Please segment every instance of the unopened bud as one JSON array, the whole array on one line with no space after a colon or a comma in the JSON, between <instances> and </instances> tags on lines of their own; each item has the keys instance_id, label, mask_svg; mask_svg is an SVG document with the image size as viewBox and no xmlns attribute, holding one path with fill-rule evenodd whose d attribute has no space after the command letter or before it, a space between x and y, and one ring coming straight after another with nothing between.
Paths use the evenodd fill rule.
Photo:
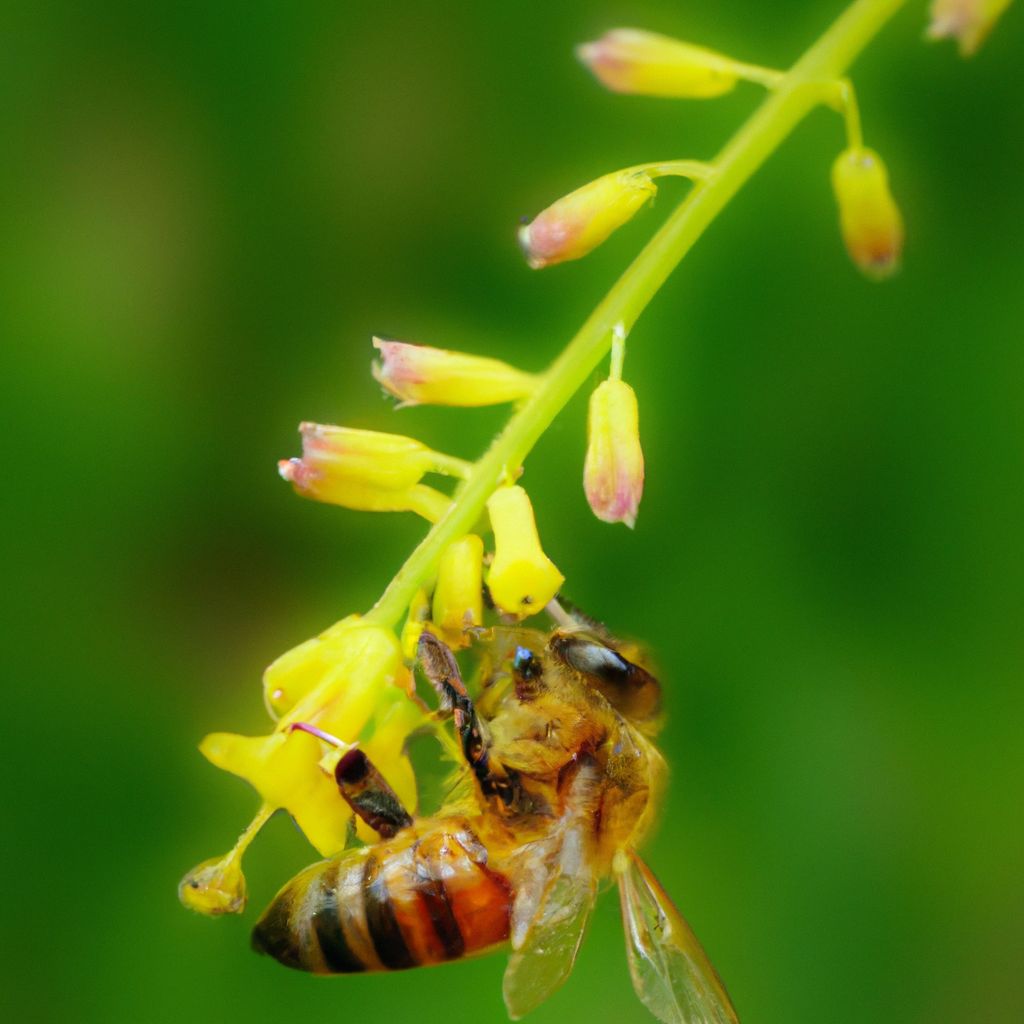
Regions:
<instances>
[{"instance_id":1,"label":"unopened bud","mask_svg":"<svg viewBox=\"0 0 1024 1024\"><path fill-rule=\"evenodd\" d=\"M588 443L584 471L584 488L590 507L598 518L608 523L624 522L630 529L634 526L644 484L644 460L639 437L637 398L631 386L619 379L610 379L601 383L592 393L589 404Z\"/></svg>"},{"instance_id":2,"label":"unopened bud","mask_svg":"<svg viewBox=\"0 0 1024 1024\"><path fill-rule=\"evenodd\" d=\"M241 855L237 847L222 857L214 857L196 866L179 883L178 896L184 906L199 913L211 916L242 913L247 901L247 890L245 878L241 868Z\"/></svg>"},{"instance_id":3,"label":"unopened bud","mask_svg":"<svg viewBox=\"0 0 1024 1024\"><path fill-rule=\"evenodd\" d=\"M495 556L488 575L488 586L494 603L504 612L523 618L541 610L557 592L565 578L542 551L530 499L520 486L505 486L492 495L487 504L495 541Z\"/></svg>"},{"instance_id":4,"label":"unopened bud","mask_svg":"<svg viewBox=\"0 0 1024 1024\"><path fill-rule=\"evenodd\" d=\"M992 29L996 21L1009 6L1012 0L933 0L930 10L930 22L926 35L932 39L954 38L957 42L961 56L967 57L974 54Z\"/></svg>"},{"instance_id":5,"label":"unopened bud","mask_svg":"<svg viewBox=\"0 0 1024 1024\"><path fill-rule=\"evenodd\" d=\"M898 270L904 239L904 228L901 214L891 195L886 168L880 157L872 150L861 147L846 149L836 160L832 169L832 181L839 209L841 230L846 247L854 263L869 277L881 280Z\"/></svg>"},{"instance_id":6,"label":"unopened bud","mask_svg":"<svg viewBox=\"0 0 1024 1024\"><path fill-rule=\"evenodd\" d=\"M461 460L433 451L414 439L398 435L303 422L300 428L303 442L303 457L278 462L279 473L302 497L363 511L415 511L434 521L447 510L447 497L418 482L428 471L463 476L469 467Z\"/></svg>"},{"instance_id":7,"label":"unopened bud","mask_svg":"<svg viewBox=\"0 0 1024 1024\"><path fill-rule=\"evenodd\" d=\"M642 170L630 169L605 175L563 197L547 208L519 230L519 241L529 265L537 269L583 257L603 242L616 230L631 219L638 210L657 193L657 187L649 174Z\"/></svg>"},{"instance_id":8,"label":"unopened bud","mask_svg":"<svg viewBox=\"0 0 1024 1024\"><path fill-rule=\"evenodd\" d=\"M380 361L373 364L372 371L375 379L404 405L427 404L470 407L504 403L519 400L532 394L536 384L536 378L499 360L420 345L374 338L373 344L380 354Z\"/></svg>"},{"instance_id":9,"label":"unopened bud","mask_svg":"<svg viewBox=\"0 0 1024 1024\"><path fill-rule=\"evenodd\" d=\"M430 614L430 603L424 589L420 588L416 592L410 604L406 620L400 633L400 642L403 655L407 661L411 662L415 660L419 640Z\"/></svg>"},{"instance_id":10,"label":"unopened bud","mask_svg":"<svg viewBox=\"0 0 1024 1024\"><path fill-rule=\"evenodd\" d=\"M609 31L599 40L580 45L576 52L579 59L610 90L622 93L674 98L709 98L719 96L733 89L739 77L736 63L724 55L659 34L639 29L623 28Z\"/></svg>"},{"instance_id":11,"label":"unopened bud","mask_svg":"<svg viewBox=\"0 0 1024 1024\"><path fill-rule=\"evenodd\" d=\"M482 574L483 540L475 534L469 534L451 543L444 552L439 563L437 581L434 592L432 621L446 643L451 647L466 646L466 629L482 624Z\"/></svg>"}]
</instances>

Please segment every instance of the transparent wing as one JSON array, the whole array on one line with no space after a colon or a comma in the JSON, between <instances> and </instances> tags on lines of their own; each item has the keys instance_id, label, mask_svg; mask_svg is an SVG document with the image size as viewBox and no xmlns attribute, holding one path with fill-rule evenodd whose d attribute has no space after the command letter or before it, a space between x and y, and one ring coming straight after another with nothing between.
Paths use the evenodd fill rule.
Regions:
<instances>
[{"instance_id":1,"label":"transparent wing","mask_svg":"<svg viewBox=\"0 0 1024 1024\"><path fill-rule=\"evenodd\" d=\"M596 894L595 882L582 863L568 870L563 850L561 855L546 860L550 866L542 876L538 870L522 892L524 906L517 906L516 911L532 912L530 920L513 927L513 951L504 975L503 994L510 1018L518 1020L546 1000L569 976L577 955Z\"/></svg>"},{"instance_id":2,"label":"transparent wing","mask_svg":"<svg viewBox=\"0 0 1024 1024\"><path fill-rule=\"evenodd\" d=\"M630 851L628 865L618 878L629 965L635 990L641 1001L663 1024L738 1024L737 1016L726 991L695 935L651 872L635 854Z\"/></svg>"}]
</instances>

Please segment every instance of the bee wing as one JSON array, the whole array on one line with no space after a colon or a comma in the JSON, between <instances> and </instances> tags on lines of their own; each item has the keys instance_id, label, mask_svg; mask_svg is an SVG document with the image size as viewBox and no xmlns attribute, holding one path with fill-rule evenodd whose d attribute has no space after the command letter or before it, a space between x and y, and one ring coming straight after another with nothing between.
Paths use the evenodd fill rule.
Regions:
<instances>
[{"instance_id":1,"label":"bee wing","mask_svg":"<svg viewBox=\"0 0 1024 1024\"><path fill-rule=\"evenodd\" d=\"M595 880L583 862L577 862L568 871L564 848L554 858L545 858L550 867L534 871L517 896L516 915L521 919L513 925L513 951L504 975L503 994L510 1018L518 1020L543 1002L566 981L573 967L596 895ZM527 920L522 920L524 910L532 916Z\"/></svg>"},{"instance_id":2,"label":"bee wing","mask_svg":"<svg viewBox=\"0 0 1024 1024\"><path fill-rule=\"evenodd\" d=\"M648 867L630 850L628 865L619 875L618 880L630 971L637 996L663 1024L738 1024L738 1019L725 988L695 935Z\"/></svg>"}]
</instances>

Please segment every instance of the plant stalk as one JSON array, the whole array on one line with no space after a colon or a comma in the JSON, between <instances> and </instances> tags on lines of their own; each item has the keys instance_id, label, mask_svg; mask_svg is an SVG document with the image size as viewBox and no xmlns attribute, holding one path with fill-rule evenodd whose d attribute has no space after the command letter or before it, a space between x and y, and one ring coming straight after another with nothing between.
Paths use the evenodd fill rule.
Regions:
<instances>
[{"instance_id":1,"label":"plant stalk","mask_svg":"<svg viewBox=\"0 0 1024 1024\"><path fill-rule=\"evenodd\" d=\"M780 77L772 92L731 138L713 162L714 172L698 183L634 260L548 370L539 377L536 390L515 413L475 465L447 511L408 558L366 618L392 627L401 621L416 590L435 573L442 552L453 541L474 528L491 493L522 464L532 447L609 351L615 329L627 334L655 294L716 216L812 109L824 102L836 80L844 76L850 64L907 0L855 0L787 72Z\"/></svg>"}]
</instances>

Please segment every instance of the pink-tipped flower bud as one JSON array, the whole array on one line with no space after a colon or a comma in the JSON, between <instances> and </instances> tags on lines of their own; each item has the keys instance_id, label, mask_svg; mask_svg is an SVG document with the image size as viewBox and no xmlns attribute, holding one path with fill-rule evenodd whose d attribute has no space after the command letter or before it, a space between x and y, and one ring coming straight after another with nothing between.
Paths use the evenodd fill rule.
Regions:
<instances>
[{"instance_id":1,"label":"pink-tipped flower bud","mask_svg":"<svg viewBox=\"0 0 1024 1024\"><path fill-rule=\"evenodd\" d=\"M536 385L536 378L499 360L420 345L374 338L373 344L380 354L380 360L372 365L372 371L376 380L404 405L427 404L473 407L517 401L531 395Z\"/></svg>"},{"instance_id":2,"label":"pink-tipped flower bud","mask_svg":"<svg viewBox=\"0 0 1024 1024\"><path fill-rule=\"evenodd\" d=\"M859 147L846 149L836 160L832 169L832 182L839 209L842 236L851 259L868 277L878 280L891 276L899 267L904 239L903 219L890 191L887 171L880 157L871 149Z\"/></svg>"},{"instance_id":3,"label":"pink-tipped flower bud","mask_svg":"<svg viewBox=\"0 0 1024 1024\"><path fill-rule=\"evenodd\" d=\"M583 257L603 242L616 230L631 219L637 211L657 194L657 187L646 171L630 169L607 174L563 197L540 213L533 221L519 229L519 240L527 261L532 268L537 269Z\"/></svg>"},{"instance_id":4,"label":"pink-tipped flower bud","mask_svg":"<svg viewBox=\"0 0 1024 1024\"><path fill-rule=\"evenodd\" d=\"M584 489L591 508L598 518L609 523L624 522L630 529L634 526L644 484L644 461L639 435L637 398L631 386L619 379L609 379L599 384L590 397L588 424L588 445L584 469Z\"/></svg>"},{"instance_id":5,"label":"pink-tipped flower bud","mask_svg":"<svg viewBox=\"0 0 1024 1024\"><path fill-rule=\"evenodd\" d=\"M447 508L450 499L419 482L428 471L464 477L470 467L462 460L433 451L415 439L404 436L307 422L300 425L303 449L303 457L279 461L279 473L302 497L363 511L415 511L434 522Z\"/></svg>"},{"instance_id":6,"label":"pink-tipped flower bud","mask_svg":"<svg viewBox=\"0 0 1024 1024\"><path fill-rule=\"evenodd\" d=\"M973 55L991 31L996 21L1009 6L1012 0L933 0L930 10L930 23L927 30L927 36L932 39L952 38L957 41L961 56L966 57Z\"/></svg>"},{"instance_id":7,"label":"pink-tipped flower bud","mask_svg":"<svg viewBox=\"0 0 1024 1024\"><path fill-rule=\"evenodd\" d=\"M622 93L673 98L709 98L719 96L732 90L740 77L738 64L724 55L659 34L631 28L609 30L600 40L579 45L576 52L579 59L609 90Z\"/></svg>"}]
</instances>

